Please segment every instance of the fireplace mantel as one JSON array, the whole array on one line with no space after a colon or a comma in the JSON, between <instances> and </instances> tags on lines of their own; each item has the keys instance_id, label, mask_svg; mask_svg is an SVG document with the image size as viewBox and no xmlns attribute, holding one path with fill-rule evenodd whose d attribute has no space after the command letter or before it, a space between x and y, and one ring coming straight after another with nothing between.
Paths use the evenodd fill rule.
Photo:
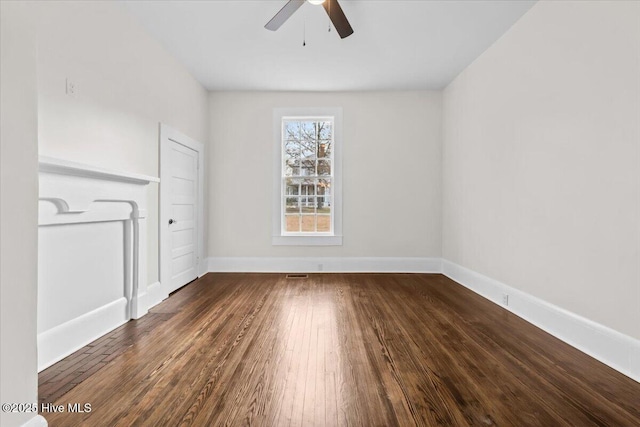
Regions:
<instances>
[{"instance_id":1,"label":"fireplace mantel","mask_svg":"<svg viewBox=\"0 0 640 427\"><path fill-rule=\"evenodd\" d=\"M43 369L97 338L131 319L138 319L147 313L147 233L147 185L160 182L158 178L144 175L105 169L64 160L41 156L39 166L39 245L38 324L39 370Z\"/></svg>"}]
</instances>

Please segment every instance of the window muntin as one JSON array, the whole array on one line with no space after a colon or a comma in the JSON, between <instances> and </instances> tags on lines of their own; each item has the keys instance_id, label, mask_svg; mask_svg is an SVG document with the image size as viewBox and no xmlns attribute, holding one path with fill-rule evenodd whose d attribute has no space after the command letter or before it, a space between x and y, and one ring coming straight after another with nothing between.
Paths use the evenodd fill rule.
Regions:
<instances>
[{"instance_id":1,"label":"window muntin","mask_svg":"<svg viewBox=\"0 0 640 427\"><path fill-rule=\"evenodd\" d=\"M297 117L282 117L281 129L282 149L281 176L282 180L281 191L281 235L309 235L334 235L334 194L332 186L334 182L334 173L333 162L335 123L333 117Z\"/></svg>"}]
</instances>

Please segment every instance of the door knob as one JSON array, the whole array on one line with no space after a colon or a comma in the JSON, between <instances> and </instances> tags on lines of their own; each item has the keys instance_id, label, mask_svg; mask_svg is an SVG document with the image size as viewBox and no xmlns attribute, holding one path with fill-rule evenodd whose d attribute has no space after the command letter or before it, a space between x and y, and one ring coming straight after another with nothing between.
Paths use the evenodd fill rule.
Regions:
<instances>
[{"instance_id":1,"label":"door knob","mask_svg":"<svg viewBox=\"0 0 640 427\"><path fill-rule=\"evenodd\" d=\"M177 221L173 219L169 219L169 221L168 221L170 225L174 223L177 223Z\"/></svg>"}]
</instances>

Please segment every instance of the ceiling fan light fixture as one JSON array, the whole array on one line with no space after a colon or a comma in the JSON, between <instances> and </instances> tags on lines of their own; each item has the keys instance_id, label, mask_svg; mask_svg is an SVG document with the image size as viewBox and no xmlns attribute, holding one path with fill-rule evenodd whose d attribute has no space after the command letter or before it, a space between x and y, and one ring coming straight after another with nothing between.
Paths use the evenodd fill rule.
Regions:
<instances>
[{"instance_id":1,"label":"ceiling fan light fixture","mask_svg":"<svg viewBox=\"0 0 640 427\"><path fill-rule=\"evenodd\" d=\"M339 3L339 0L289 0L282 8L264 27L271 31L276 31L285 22L306 2L316 5L322 5L330 20L337 32L339 36L343 39L349 36L354 32Z\"/></svg>"}]
</instances>

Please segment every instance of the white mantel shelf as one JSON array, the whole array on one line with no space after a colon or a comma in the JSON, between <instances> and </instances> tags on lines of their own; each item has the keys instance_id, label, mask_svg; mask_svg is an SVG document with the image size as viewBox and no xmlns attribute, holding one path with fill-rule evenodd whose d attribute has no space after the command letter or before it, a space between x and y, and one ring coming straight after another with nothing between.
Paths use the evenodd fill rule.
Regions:
<instances>
[{"instance_id":1,"label":"white mantel shelf","mask_svg":"<svg viewBox=\"0 0 640 427\"><path fill-rule=\"evenodd\" d=\"M39 172L76 176L90 178L95 178L103 180L125 182L143 185L160 182L160 178L145 175L102 168L46 156L39 156Z\"/></svg>"}]
</instances>

